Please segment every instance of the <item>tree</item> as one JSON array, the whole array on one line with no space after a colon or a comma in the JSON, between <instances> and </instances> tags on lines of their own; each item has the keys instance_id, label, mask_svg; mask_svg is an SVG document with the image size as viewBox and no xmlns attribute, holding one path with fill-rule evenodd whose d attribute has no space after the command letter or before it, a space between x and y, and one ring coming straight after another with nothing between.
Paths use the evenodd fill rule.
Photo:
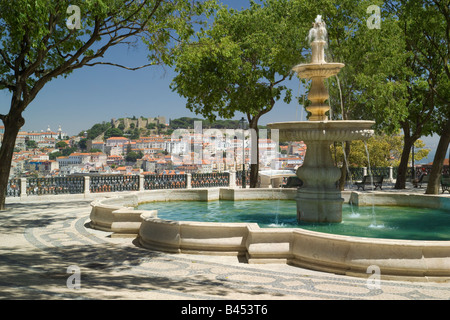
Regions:
<instances>
[{"instance_id":1,"label":"tree","mask_svg":"<svg viewBox=\"0 0 450 320\"><path fill-rule=\"evenodd\" d=\"M80 140L78 143L78 148L81 150L86 150L87 148L87 144L88 140L85 138L81 139Z\"/></svg>"},{"instance_id":2,"label":"tree","mask_svg":"<svg viewBox=\"0 0 450 320\"><path fill-rule=\"evenodd\" d=\"M375 120L375 128L379 134L384 132L389 134L398 130L398 121L403 118L406 109L405 105L406 83L396 80L396 75L404 72L404 62L407 56L404 49L404 44L399 27L391 13L383 10L380 17L381 29L372 29L367 26L367 21L370 16L367 12L367 8L372 5L383 6L381 1L357 1L349 0L339 1L321 0L316 2L306 1L308 5L307 12L314 14L322 14L328 30L328 47L325 53L327 62L340 62L346 64L339 74L326 80L330 97L328 101L331 108L329 118L335 120ZM344 188L346 177L348 171L341 152L340 164L342 162L340 189ZM352 151L351 146L363 143L348 141L343 143L346 155L350 158ZM301 100L307 97L302 95Z\"/></svg>"},{"instance_id":3,"label":"tree","mask_svg":"<svg viewBox=\"0 0 450 320\"><path fill-rule=\"evenodd\" d=\"M359 141L353 141L351 145L352 152L348 155L343 156L342 145L336 145L332 151L335 161L341 161L337 159L346 159L350 167L397 167L400 162L400 158L403 148L403 137L398 134L390 135L380 134L368 139L366 143ZM415 160L419 161L427 156L430 150L425 148L425 144L421 140L417 140L414 145L415 147ZM409 161L413 160L410 157ZM339 164L344 165L344 163Z\"/></svg>"},{"instance_id":4,"label":"tree","mask_svg":"<svg viewBox=\"0 0 450 320\"><path fill-rule=\"evenodd\" d=\"M57 77L69 75L73 71L86 66L109 65L134 70L147 66L171 62L174 39L179 40L187 39L193 32L193 18L211 7L209 2L201 3L189 0L166 1L160 0L129 0L125 1L105 0L79 1L16 0L13 6L10 1L0 0L0 34L2 41L0 45L0 88L9 90L11 97L9 111L0 115L5 127L4 137L0 151L0 210L4 209L6 189L16 137L25 120L22 114L48 82ZM101 60L107 51L120 44L132 44L140 39L149 48L149 63L144 66L132 67ZM80 15L73 11L73 4L80 9Z\"/></svg>"},{"instance_id":5,"label":"tree","mask_svg":"<svg viewBox=\"0 0 450 320\"><path fill-rule=\"evenodd\" d=\"M64 149L62 149L61 154L66 157L75 152L78 150L77 147L68 147Z\"/></svg>"},{"instance_id":6,"label":"tree","mask_svg":"<svg viewBox=\"0 0 450 320\"><path fill-rule=\"evenodd\" d=\"M132 151L128 152L125 158L127 162L135 162L143 157L143 155L141 151L135 152L136 151Z\"/></svg>"},{"instance_id":7,"label":"tree","mask_svg":"<svg viewBox=\"0 0 450 320\"><path fill-rule=\"evenodd\" d=\"M59 149L63 149L67 147L68 146L66 142L62 141L60 141L56 143L55 146L55 147Z\"/></svg>"},{"instance_id":8,"label":"tree","mask_svg":"<svg viewBox=\"0 0 450 320\"><path fill-rule=\"evenodd\" d=\"M439 134L441 137L436 154L426 193L437 194L439 189L439 182L446 151L449 145L450 117L450 24L450 0L425 0L419 1L403 0L401 1L387 1L388 8L398 16L399 23L402 27L403 34L406 40L406 49L412 54L408 62L414 74L408 77L409 82L408 91L409 97L408 102L409 106L407 117L401 122L405 137L405 147L399 169L397 182L395 188L401 189L405 187L405 181L407 162L412 144L422 135Z\"/></svg>"},{"instance_id":9,"label":"tree","mask_svg":"<svg viewBox=\"0 0 450 320\"><path fill-rule=\"evenodd\" d=\"M141 138L140 137L140 132L138 128L134 128L134 131L133 129L130 135L130 139L134 139L133 140Z\"/></svg>"},{"instance_id":10,"label":"tree","mask_svg":"<svg viewBox=\"0 0 450 320\"><path fill-rule=\"evenodd\" d=\"M228 119L233 117L238 112L245 113L250 129L256 133L255 142L259 135L258 122L262 116L271 111L277 101L283 98L285 102L290 102L292 93L284 83L293 76L292 67L302 60L301 52L307 45L305 37L313 20L302 23L302 11L294 1L280 0L266 0L260 5L252 1L249 8L239 11L223 7L217 12L213 24L206 30L201 30L194 41L182 46L178 52L176 67L177 76L173 79L172 89L187 99L187 108L205 117L212 122L218 117ZM258 176L259 160L258 143L251 148L256 148L256 159L252 159L250 178L250 187L256 187Z\"/></svg>"},{"instance_id":11,"label":"tree","mask_svg":"<svg viewBox=\"0 0 450 320\"><path fill-rule=\"evenodd\" d=\"M56 152L49 153L49 160L56 160L56 158L63 156L62 152L58 151Z\"/></svg>"},{"instance_id":12,"label":"tree","mask_svg":"<svg viewBox=\"0 0 450 320\"><path fill-rule=\"evenodd\" d=\"M34 149L38 148L38 146L36 142L37 141L32 140L28 140L27 142L26 140L26 145L27 149Z\"/></svg>"},{"instance_id":13,"label":"tree","mask_svg":"<svg viewBox=\"0 0 450 320\"><path fill-rule=\"evenodd\" d=\"M86 139L92 140L96 138L108 130L112 126L110 122L102 122L104 123L99 123L95 124L89 129L86 131L87 133ZM78 136L83 137L85 136L85 131L81 131Z\"/></svg>"},{"instance_id":14,"label":"tree","mask_svg":"<svg viewBox=\"0 0 450 320\"><path fill-rule=\"evenodd\" d=\"M118 128L111 128L107 130L106 131L104 134L104 138L105 140L111 137L123 137L124 134L123 131Z\"/></svg>"}]
</instances>

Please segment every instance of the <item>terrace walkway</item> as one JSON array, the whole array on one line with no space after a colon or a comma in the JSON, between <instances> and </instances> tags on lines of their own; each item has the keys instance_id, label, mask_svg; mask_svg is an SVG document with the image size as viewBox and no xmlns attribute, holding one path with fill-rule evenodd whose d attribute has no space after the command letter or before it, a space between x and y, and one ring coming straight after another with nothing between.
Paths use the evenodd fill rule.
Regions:
<instances>
[{"instance_id":1,"label":"terrace walkway","mask_svg":"<svg viewBox=\"0 0 450 320\"><path fill-rule=\"evenodd\" d=\"M8 209L0 214L0 299L124 299L193 300L267 300L318 299L396 299L403 300L450 299L450 283L428 283L389 281L381 281L379 288L370 288L366 279L317 272L282 264L251 265L232 257L174 254L156 252L133 245L133 239L110 237L108 233L88 228L90 208L88 200L71 200L59 198L54 201L24 202L13 199L9 200ZM67 288L67 280L73 273L67 273L67 268L72 265L80 267L80 289Z\"/></svg>"}]
</instances>

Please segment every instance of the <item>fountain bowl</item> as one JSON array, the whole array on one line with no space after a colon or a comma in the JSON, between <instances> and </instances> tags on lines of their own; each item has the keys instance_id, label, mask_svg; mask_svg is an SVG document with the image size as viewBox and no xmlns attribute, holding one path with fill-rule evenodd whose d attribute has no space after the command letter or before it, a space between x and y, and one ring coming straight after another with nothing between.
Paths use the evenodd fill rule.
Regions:
<instances>
[{"instance_id":1,"label":"fountain bowl","mask_svg":"<svg viewBox=\"0 0 450 320\"><path fill-rule=\"evenodd\" d=\"M268 126L271 129L278 129L280 142L291 141L336 141L338 142L356 140L366 140L375 134L372 127L375 123L374 121L356 120L336 120L332 121L291 121L275 123L269 123Z\"/></svg>"},{"instance_id":2,"label":"fountain bowl","mask_svg":"<svg viewBox=\"0 0 450 320\"><path fill-rule=\"evenodd\" d=\"M335 75L339 73L339 71L346 65L342 63L331 63L326 62L322 63L316 63L300 64L292 68L297 73L300 78L305 78L307 79L316 77L323 78L328 78Z\"/></svg>"}]
</instances>

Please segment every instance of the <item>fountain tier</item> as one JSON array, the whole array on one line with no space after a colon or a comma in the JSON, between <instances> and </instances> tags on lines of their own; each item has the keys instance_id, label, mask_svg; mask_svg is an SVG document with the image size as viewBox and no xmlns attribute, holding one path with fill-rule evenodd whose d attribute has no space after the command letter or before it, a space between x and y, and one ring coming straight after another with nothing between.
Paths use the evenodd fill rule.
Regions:
<instances>
[{"instance_id":1,"label":"fountain tier","mask_svg":"<svg viewBox=\"0 0 450 320\"><path fill-rule=\"evenodd\" d=\"M272 129L279 129L279 142L294 141L330 141L331 143L335 141L339 142L355 140L366 140L372 136L374 132L372 128L375 122L373 121L347 120L338 120L334 121L297 121L273 123L267 125Z\"/></svg>"}]
</instances>

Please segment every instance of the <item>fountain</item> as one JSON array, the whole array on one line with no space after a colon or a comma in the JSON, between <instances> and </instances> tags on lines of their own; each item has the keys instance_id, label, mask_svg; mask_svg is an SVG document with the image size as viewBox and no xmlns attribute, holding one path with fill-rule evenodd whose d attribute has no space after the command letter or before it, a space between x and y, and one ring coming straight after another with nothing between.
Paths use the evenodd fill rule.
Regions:
<instances>
[{"instance_id":1,"label":"fountain","mask_svg":"<svg viewBox=\"0 0 450 320\"><path fill-rule=\"evenodd\" d=\"M324 79L338 74L345 64L326 62L324 51L327 36L326 25L318 15L309 34L312 51L312 63L296 65L293 69L300 78L311 79L311 88L308 94L308 98L312 103L306 108L310 115L308 121L281 122L268 124L269 129L278 129L280 142L287 141L303 141L307 145L307 149L303 165L297 170L296 174L304 183L297 195L297 221L313 222L336 223L342 222L342 207L343 201L340 190L335 186L341 175L340 169L334 166L329 146L336 141L366 140L375 133L371 128L375 122L371 121L337 120L329 122L326 113L330 110L330 106L324 102L329 98L328 92L324 84Z\"/></svg>"},{"instance_id":2,"label":"fountain","mask_svg":"<svg viewBox=\"0 0 450 320\"><path fill-rule=\"evenodd\" d=\"M349 204L359 206L372 205L418 207L438 209L450 213L450 198L442 195L425 195L385 192L340 192L335 185L340 176L340 170L333 165L330 149L331 142L338 141L365 140L373 135L373 121L328 121L326 114L330 108L325 103L329 96L323 82L326 78L336 74L345 66L340 63L326 63L324 57L324 48L326 44L326 28L319 15L310 34L313 57L311 64L303 64L293 67L300 77L311 79L312 85L308 98L313 104L306 109L311 113L308 121L272 123L268 127L279 130L279 136L281 141L304 141L308 146L303 166L295 173L304 183L300 189L283 188L274 193L272 188L260 188L248 189L232 186L224 188L169 189L140 191L130 195L122 195L96 200L91 203L90 226L96 229L112 232L111 236L132 236L138 245L152 250L179 253L232 255L245 256L248 263L287 263L291 265L321 271L363 277L375 266L379 267L382 279L403 279L423 281L450 281L450 241L446 240L448 232L444 231L443 241L429 240L425 241L392 239L389 232L377 239L350 235L335 234L336 229L345 228L347 223L341 223L344 197ZM199 210L183 204L177 209L177 213L194 213L200 221L180 221L177 216L166 219L158 217L158 212L152 202L165 202L161 210L166 210L168 201L204 201L225 200L235 202L243 200L295 200L297 209L298 228L261 228L256 222L224 222L222 218L214 223L205 217L199 218ZM330 227L330 233L308 230L300 225L305 222L318 222L319 228ZM149 203L149 207L135 209L136 205ZM240 210L247 215L249 210L244 209ZM252 207L258 211L258 206L253 203ZM226 210L226 217L230 216L230 210ZM366 228L361 232L367 236Z\"/></svg>"}]
</instances>

